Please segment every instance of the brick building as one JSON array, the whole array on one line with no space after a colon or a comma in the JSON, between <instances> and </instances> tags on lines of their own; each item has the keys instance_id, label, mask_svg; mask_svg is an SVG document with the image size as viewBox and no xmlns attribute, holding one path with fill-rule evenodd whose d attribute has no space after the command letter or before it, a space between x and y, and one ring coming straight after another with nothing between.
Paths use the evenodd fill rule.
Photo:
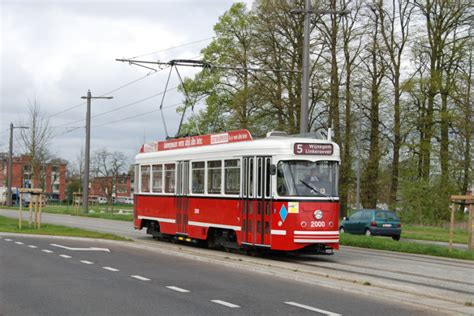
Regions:
<instances>
[{"instance_id":1,"label":"brick building","mask_svg":"<svg viewBox=\"0 0 474 316\"><path fill-rule=\"evenodd\" d=\"M126 174L115 176L115 182L113 177L97 177L93 178L90 182L90 187L89 194L90 198L98 197L102 197L107 198L108 195L116 199L118 198L133 197L133 188L131 176Z\"/></svg>"},{"instance_id":2,"label":"brick building","mask_svg":"<svg viewBox=\"0 0 474 316\"><path fill-rule=\"evenodd\" d=\"M66 168L67 162L61 159L53 159L40 165L37 175L32 180L32 174L31 157L25 155L17 157L13 157L12 166L12 188L31 188L33 180L35 188L42 188L48 195L50 200L65 200L66 182ZM7 189L6 188L8 173L8 154L1 153L0 156L0 187Z\"/></svg>"}]
</instances>

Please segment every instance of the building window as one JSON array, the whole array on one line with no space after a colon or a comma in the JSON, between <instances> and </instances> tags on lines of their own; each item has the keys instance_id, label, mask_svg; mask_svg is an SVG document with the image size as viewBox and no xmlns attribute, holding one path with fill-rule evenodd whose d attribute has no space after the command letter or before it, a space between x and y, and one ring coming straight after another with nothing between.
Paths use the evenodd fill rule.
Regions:
<instances>
[{"instance_id":1,"label":"building window","mask_svg":"<svg viewBox=\"0 0 474 316\"><path fill-rule=\"evenodd\" d=\"M144 166L141 166L141 192L150 192L150 166L146 165L142 165Z\"/></svg>"},{"instance_id":2,"label":"building window","mask_svg":"<svg viewBox=\"0 0 474 316\"><path fill-rule=\"evenodd\" d=\"M159 165L153 165L152 168L152 192L157 193L161 193L162 191L162 177L163 171L162 173L163 168L161 164Z\"/></svg>"},{"instance_id":3,"label":"building window","mask_svg":"<svg viewBox=\"0 0 474 316\"><path fill-rule=\"evenodd\" d=\"M175 191L175 164L165 164L165 192L168 193L174 193Z\"/></svg>"},{"instance_id":4,"label":"building window","mask_svg":"<svg viewBox=\"0 0 474 316\"><path fill-rule=\"evenodd\" d=\"M240 194L240 161L239 159L236 159L232 160L225 160L225 194Z\"/></svg>"},{"instance_id":5,"label":"building window","mask_svg":"<svg viewBox=\"0 0 474 316\"><path fill-rule=\"evenodd\" d=\"M32 170L31 165L24 165L23 168L23 187L26 188L31 188L31 182Z\"/></svg>"},{"instance_id":6,"label":"building window","mask_svg":"<svg viewBox=\"0 0 474 316\"><path fill-rule=\"evenodd\" d=\"M200 194L204 193L205 175L205 163L203 162L192 162L192 193L196 193Z\"/></svg>"},{"instance_id":7,"label":"building window","mask_svg":"<svg viewBox=\"0 0 474 316\"><path fill-rule=\"evenodd\" d=\"M210 161L207 163L208 171L208 193L216 194L220 194L221 192L222 168L222 161Z\"/></svg>"}]
</instances>

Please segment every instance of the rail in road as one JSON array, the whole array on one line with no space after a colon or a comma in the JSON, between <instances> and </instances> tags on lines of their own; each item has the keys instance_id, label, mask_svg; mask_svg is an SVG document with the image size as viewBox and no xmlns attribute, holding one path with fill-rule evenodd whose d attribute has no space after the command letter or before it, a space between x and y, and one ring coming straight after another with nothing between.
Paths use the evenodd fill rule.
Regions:
<instances>
[{"instance_id":1,"label":"rail in road","mask_svg":"<svg viewBox=\"0 0 474 316\"><path fill-rule=\"evenodd\" d=\"M180 246L169 243L155 241L145 235L144 231L138 231L134 230L131 223L127 222L54 214L43 214L45 222L111 233L131 238L147 246L157 248L188 253L193 256L204 256L225 262L232 261L238 261L263 267L270 265L274 268L284 271L294 271L311 276L329 278L333 280L345 280L349 283L364 284L373 288L395 290L401 293L407 293L461 305L474 300L474 264L469 261L399 253L350 247L343 247L332 256L273 256L269 258L257 258L198 248L190 246ZM0 211L0 215L17 216L16 211Z\"/></svg>"}]
</instances>

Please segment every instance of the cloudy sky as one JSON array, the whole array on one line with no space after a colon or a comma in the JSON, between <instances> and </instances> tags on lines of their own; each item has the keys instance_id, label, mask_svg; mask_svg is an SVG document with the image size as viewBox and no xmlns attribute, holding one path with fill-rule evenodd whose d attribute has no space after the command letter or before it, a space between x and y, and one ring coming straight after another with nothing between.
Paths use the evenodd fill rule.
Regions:
<instances>
[{"instance_id":1,"label":"cloudy sky","mask_svg":"<svg viewBox=\"0 0 474 316\"><path fill-rule=\"evenodd\" d=\"M98 96L126 85L128 85L110 94L114 100L93 100L92 105L92 128L91 151L106 147L109 151L122 151L132 160L143 140L150 141L164 139L164 130L159 111L151 112L159 108L162 96L156 95L164 90L168 70L155 73L143 68L115 61L116 58L131 58L167 61L180 58L198 59L200 50L208 44L213 34L213 26L219 18L232 4L232 0L211 0L89 1L10 1L0 0L1 25L0 30L0 152L7 152L10 121L17 125L27 119L28 106L36 101L57 136L52 139L50 149L58 157L74 161L84 146L86 105L80 98L90 89L93 95ZM184 99L176 90L171 90L164 101L165 115L170 135L177 131L179 117L176 113L176 105ZM182 67L179 72L185 76L191 76L196 70ZM178 77L173 73L169 87L173 89L178 83ZM15 146L15 153L20 153L19 146ZM247 5L251 5L252 0L246 0Z\"/></svg>"}]
</instances>

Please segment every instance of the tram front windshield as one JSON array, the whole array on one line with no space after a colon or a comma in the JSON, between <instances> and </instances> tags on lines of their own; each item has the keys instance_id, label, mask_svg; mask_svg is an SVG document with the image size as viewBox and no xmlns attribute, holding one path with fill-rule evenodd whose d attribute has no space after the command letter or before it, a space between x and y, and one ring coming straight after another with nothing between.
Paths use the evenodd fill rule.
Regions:
<instances>
[{"instance_id":1,"label":"tram front windshield","mask_svg":"<svg viewBox=\"0 0 474 316\"><path fill-rule=\"evenodd\" d=\"M279 161L277 171L277 190L279 196L321 197L338 197L338 192L337 184L338 182L338 162L334 161L315 161L290 160L288 161Z\"/></svg>"}]
</instances>

